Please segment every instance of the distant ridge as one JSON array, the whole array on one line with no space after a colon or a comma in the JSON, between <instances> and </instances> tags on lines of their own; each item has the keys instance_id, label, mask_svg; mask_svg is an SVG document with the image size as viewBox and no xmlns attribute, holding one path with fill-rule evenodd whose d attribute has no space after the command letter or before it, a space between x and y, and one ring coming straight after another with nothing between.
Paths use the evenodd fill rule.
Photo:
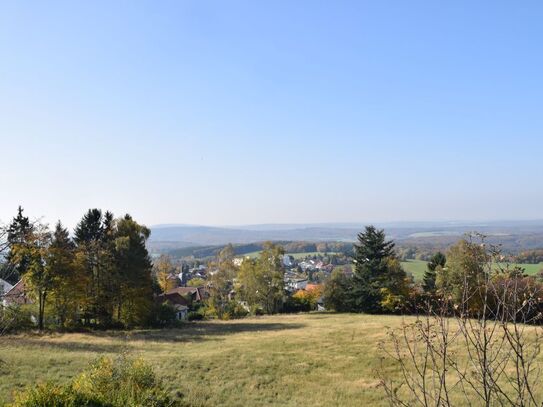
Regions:
<instances>
[{"instance_id":1,"label":"distant ridge","mask_svg":"<svg viewBox=\"0 0 543 407\"><path fill-rule=\"evenodd\" d=\"M162 242L171 247L183 247L199 245L218 245L230 243L244 244L269 240L276 241L355 241L358 233L363 230L365 223L317 223L315 224L264 224L233 226L226 227L170 224L158 225L151 227L152 233L150 243ZM400 240L421 238L430 239L434 237L458 237L466 233L476 231L492 236L531 235L534 240L536 235L543 235L543 220L524 221L488 221L410 222L402 222L374 223L376 227L384 228L389 238L396 240Z\"/></svg>"}]
</instances>

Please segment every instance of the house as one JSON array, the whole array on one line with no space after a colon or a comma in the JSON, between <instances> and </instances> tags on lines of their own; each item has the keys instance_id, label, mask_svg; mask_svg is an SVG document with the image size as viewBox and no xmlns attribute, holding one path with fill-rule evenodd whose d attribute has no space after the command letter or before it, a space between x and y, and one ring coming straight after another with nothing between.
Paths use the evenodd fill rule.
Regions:
<instances>
[{"instance_id":1,"label":"house","mask_svg":"<svg viewBox=\"0 0 543 407\"><path fill-rule=\"evenodd\" d=\"M168 291L163 295L167 295L165 296L176 294L188 299L189 301L189 306L193 303L198 303L203 301L209 298L209 292L205 287L201 286L199 287L178 287Z\"/></svg>"},{"instance_id":2,"label":"house","mask_svg":"<svg viewBox=\"0 0 543 407\"><path fill-rule=\"evenodd\" d=\"M181 320L186 319L188 315L190 302L187 298L177 292L169 293L162 294L157 296L157 301L161 303L167 303L175 309L176 313L176 319Z\"/></svg>"},{"instance_id":3,"label":"house","mask_svg":"<svg viewBox=\"0 0 543 407\"><path fill-rule=\"evenodd\" d=\"M304 290L306 287L308 283L308 279L288 279L286 282L286 286L285 288L289 291L293 291Z\"/></svg>"},{"instance_id":4,"label":"house","mask_svg":"<svg viewBox=\"0 0 543 407\"><path fill-rule=\"evenodd\" d=\"M285 267L292 267L294 264L294 257L287 254L285 254L284 256L283 254L282 262Z\"/></svg>"},{"instance_id":5,"label":"house","mask_svg":"<svg viewBox=\"0 0 543 407\"><path fill-rule=\"evenodd\" d=\"M9 289L2 297L2 304L5 306L18 305L31 304L32 302L26 295L25 285L23 280L19 280L16 284Z\"/></svg>"},{"instance_id":6,"label":"house","mask_svg":"<svg viewBox=\"0 0 543 407\"><path fill-rule=\"evenodd\" d=\"M0 299L9 291L13 288L13 285L2 279L0 279Z\"/></svg>"}]
</instances>

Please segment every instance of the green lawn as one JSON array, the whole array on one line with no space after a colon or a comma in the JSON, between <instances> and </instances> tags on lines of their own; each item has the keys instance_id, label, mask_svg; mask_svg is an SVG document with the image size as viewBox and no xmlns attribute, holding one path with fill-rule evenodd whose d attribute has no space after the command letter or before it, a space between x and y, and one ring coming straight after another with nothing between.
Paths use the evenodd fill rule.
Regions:
<instances>
[{"instance_id":1,"label":"green lawn","mask_svg":"<svg viewBox=\"0 0 543 407\"><path fill-rule=\"evenodd\" d=\"M421 281L426 270L426 266L427 262L420 260L409 260L401 262L401 263L405 271L412 274L416 281ZM515 264L518 266L522 267L528 275L533 275L543 269L543 262L538 264Z\"/></svg>"}]
</instances>

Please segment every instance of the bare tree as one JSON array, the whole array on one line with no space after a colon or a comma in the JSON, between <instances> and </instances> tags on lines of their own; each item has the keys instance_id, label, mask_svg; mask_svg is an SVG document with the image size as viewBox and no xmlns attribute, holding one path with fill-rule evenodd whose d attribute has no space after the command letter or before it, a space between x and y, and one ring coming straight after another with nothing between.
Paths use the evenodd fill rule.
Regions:
<instances>
[{"instance_id":1,"label":"bare tree","mask_svg":"<svg viewBox=\"0 0 543 407\"><path fill-rule=\"evenodd\" d=\"M539 323L541 318L540 305L542 295L540 286L534 279L524 276L521 269L502 263L503 258L498 247L485 245L484 236L477 235L479 244L473 242L473 236L469 241L469 249L484 250L481 267L476 278L465 269L460 300L445 291L438 291L436 297L426 300L420 307L421 314L412 321L405 320L400 329L389 332L389 340L380 345L384 353L383 365L391 362L400 372L400 379L386 376L384 368L380 372L381 383L392 406L451 406L455 405L478 406L542 406L543 397L536 389L541 376L541 365L538 359L543 332Z\"/></svg>"}]
</instances>

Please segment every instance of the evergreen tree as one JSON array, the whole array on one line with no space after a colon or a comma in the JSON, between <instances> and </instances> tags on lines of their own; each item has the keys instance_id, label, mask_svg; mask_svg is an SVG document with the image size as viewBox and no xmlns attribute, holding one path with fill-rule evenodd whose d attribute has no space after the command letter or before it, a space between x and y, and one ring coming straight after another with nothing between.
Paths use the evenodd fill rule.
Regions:
<instances>
[{"instance_id":1,"label":"evergreen tree","mask_svg":"<svg viewBox=\"0 0 543 407\"><path fill-rule=\"evenodd\" d=\"M104 326L110 325L113 318L113 299L111 298L110 277L115 264L113 254L113 216L108 213L104 217L100 209L90 209L82 218L76 227L74 235L74 239L77 246L77 255L78 265L87 282L82 315L84 322L98 324Z\"/></svg>"},{"instance_id":2,"label":"evergreen tree","mask_svg":"<svg viewBox=\"0 0 543 407\"><path fill-rule=\"evenodd\" d=\"M435 253L427 264L427 269L423 277L423 282L422 286L425 292L431 293L435 292L436 286L436 271L437 267L445 268L446 260L446 256L440 252Z\"/></svg>"},{"instance_id":3,"label":"evergreen tree","mask_svg":"<svg viewBox=\"0 0 543 407\"><path fill-rule=\"evenodd\" d=\"M58 319L61 327L65 326L68 320L75 322L77 318L77 312L84 286L84 281L77 273L77 269L74 263L75 257L75 246L69 235L68 231L59 220L53 234L52 239L47 258L47 267L52 279L51 300L54 312Z\"/></svg>"},{"instance_id":4,"label":"evergreen tree","mask_svg":"<svg viewBox=\"0 0 543 407\"><path fill-rule=\"evenodd\" d=\"M24 273L29 266L30 260L27 255L23 255L24 251L20 250L29 243L34 226L29 220L29 218L23 215L23 208L19 205L17 216L14 217L7 229L7 245L9 250L6 259L6 266L3 273L3 278L12 283L15 283ZM19 255L17 256L13 255L19 248Z\"/></svg>"},{"instance_id":5,"label":"evergreen tree","mask_svg":"<svg viewBox=\"0 0 543 407\"><path fill-rule=\"evenodd\" d=\"M356 310L369 313L383 312L384 308L382 303L385 292L388 297L402 294L405 288L405 273L399 265L394 253L394 242L385 240L385 234L383 230L378 230L373 226L367 226L364 232L358 235L358 244L354 245L355 254L354 256L355 270L353 278L353 288L351 293L353 306Z\"/></svg>"},{"instance_id":6,"label":"evergreen tree","mask_svg":"<svg viewBox=\"0 0 543 407\"><path fill-rule=\"evenodd\" d=\"M153 285L152 272L152 264L145 244L150 235L150 230L146 227L135 222L129 214L116 222L115 243L115 257L119 275L119 288L116 294L116 302L119 322L127 326L141 325L147 322L152 306Z\"/></svg>"}]
</instances>

